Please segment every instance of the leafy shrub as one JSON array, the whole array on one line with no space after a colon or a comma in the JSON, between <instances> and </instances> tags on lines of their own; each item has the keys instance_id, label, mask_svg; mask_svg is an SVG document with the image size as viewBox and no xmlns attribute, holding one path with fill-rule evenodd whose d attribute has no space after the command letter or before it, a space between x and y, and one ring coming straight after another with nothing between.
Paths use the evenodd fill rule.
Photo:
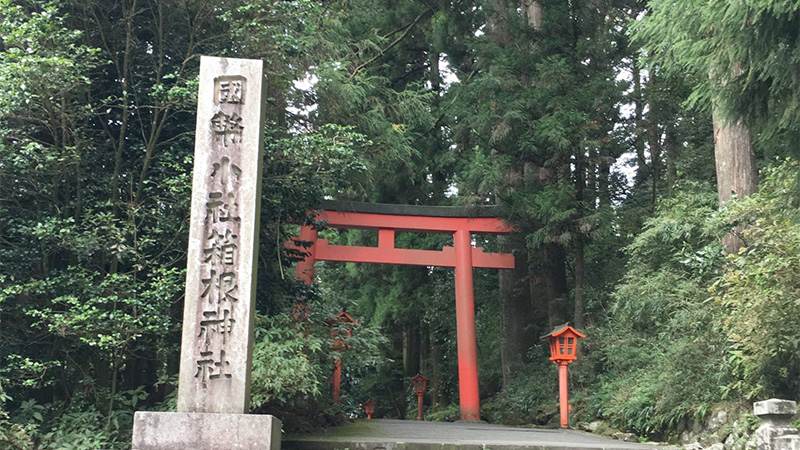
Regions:
<instances>
[{"instance_id":1,"label":"leafy shrub","mask_svg":"<svg viewBox=\"0 0 800 450\"><path fill-rule=\"evenodd\" d=\"M292 321L288 316L280 315L273 317L260 317L255 332L255 340L253 354L252 385L252 407L256 409L270 402L285 404L295 396L319 396L321 392L320 388L326 381L328 374L324 373L323 355L322 350L324 343L320 337L306 334L302 324Z\"/></svg>"},{"instance_id":2,"label":"leafy shrub","mask_svg":"<svg viewBox=\"0 0 800 450\"><path fill-rule=\"evenodd\" d=\"M794 398L800 386L797 380L800 376L800 322L792 319L800 316L800 237L800 165L796 160L788 160L780 164L764 170L765 180L759 192L732 204L726 213L730 222L747 225L742 234L747 246L729 258L725 273L714 286L716 302L728 312L722 323L725 334L731 344L728 352L729 362L735 369L737 378L725 389L751 399L777 395Z\"/></svg>"},{"instance_id":3,"label":"leafy shrub","mask_svg":"<svg viewBox=\"0 0 800 450\"><path fill-rule=\"evenodd\" d=\"M608 321L588 331L594 338L587 343L587 350L598 363L603 374L587 399L590 414L609 420L615 426L648 436L674 426L685 416L703 416L710 406L723 395L719 387L729 381L730 371L726 364L726 341L716 326L723 310L709 298L707 287L721 274L723 222L716 209L716 194L710 185L688 184L661 203L656 216L647 221L644 230L627 249L630 256L626 276L616 290Z\"/></svg>"},{"instance_id":4,"label":"leafy shrub","mask_svg":"<svg viewBox=\"0 0 800 450\"><path fill-rule=\"evenodd\" d=\"M558 376L555 367L549 359L541 357L526 365L508 387L482 405L482 417L491 422L519 425L526 424L534 424L545 425L557 409ZM544 352L540 346L535 346L534 349Z\"/></svg>"}]
</instances>

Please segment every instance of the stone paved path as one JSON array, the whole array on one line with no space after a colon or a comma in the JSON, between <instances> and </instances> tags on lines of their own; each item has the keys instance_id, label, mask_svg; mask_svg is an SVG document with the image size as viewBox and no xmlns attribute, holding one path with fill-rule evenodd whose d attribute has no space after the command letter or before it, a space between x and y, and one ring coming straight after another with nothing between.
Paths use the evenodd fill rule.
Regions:
<instances>
[{"instance_id":1,"label":"stone paved path","mask_svg":"<svg viewBox=\"0 0 800 450\"><path fill-rule=\"evenodd\" d=\"M651 450L659 448L655 445L623 442L579 431L565 430L518 428L482 423L463 422L459 423L424 422L393 420L359 420L354 423L331 430L326 434L284 436L282 446L284 450L575 450L592 449L615 450Z\"/></svg>"}]
</instances>

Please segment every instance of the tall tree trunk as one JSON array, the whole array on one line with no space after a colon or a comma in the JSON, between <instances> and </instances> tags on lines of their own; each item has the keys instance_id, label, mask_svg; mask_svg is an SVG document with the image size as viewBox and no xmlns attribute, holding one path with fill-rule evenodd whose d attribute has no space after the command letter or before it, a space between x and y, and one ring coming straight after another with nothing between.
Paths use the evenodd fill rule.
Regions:
<instances>
[{"instance_id":1,"label":"tall tree trunk","mask_svg":"<svg viewBox=\"0 0 800 450\"><path fill-rule=\"evenodd\" d=\"M536 31L541 31L543 24L543 9L540 2L533 0L521 0L521 10L529 26Z\"/></svg>"},{"instance_id":2,"label":"tall tree trunk","mask_svg":"<svg viewBox=\"0 0 800 450\"><path fill-rule=\"evenodd\" d=\"M554 239L540 246L540 265L541 275L547 298L548 324L549 329L568 320L567 304L568 288L566 270L566 257L563 245ZM541 167L539 171L540 182L545 185L557 183L557 171L549 167ZM570 170L568 165L565 170Z\"/></svg>"},{"instance_id":3,"label":"tall tree trunk","mask_svg":"<svg viewBox=\"0 0 800 450\"><path fill-rule=\"evenodd\" d=\"M566 259L564 248L560 243L551 242L543 245L542 250L542 256L545 267L545 283L548 300L548 324L550 329L567 321L569 317L567 310L567 301L568 287L565 267Z\"/></svg>"},{"instance_id":4,"label":"tall tree trunk","mask_svg":"<svg viewBox=\"0 0 800 450\"><path fill-rule=\"evenodd\" d=\"M651 200L654 206L657 200L658 186L660 179L660 175L661 167L660 163L662 150L661 141L661 130L657 123L651 121L648 125L649 144L651 159L651 173L652 191Z\"/></svg>"},{"instance_id":5,"label":"tall tree trunk","mask_svg":"<svg viewBox=\"0 0 800 450\"><path fill-rule=\"evenodd\" d=\"M438 409L445 401L442 390L443 381L442 374L442 343L435 340L433 340L431 350L431 357L433 374L432 375L432 392L431 390L433 408Z\"/></svg>"},{"instance_id":6,"label":"tall tree trunk","mask_svg":"<svg viewBox=\"0 0 800 450\"><path fill-rule=\"evenodd\" d=\"M749 126L742 120L724 122L715 106L713 117L716 169L718 189L718 196L721 206L732 198L733 193L738 197L747 196L757 191L757 171L751 145L751 136ZM728 253L736 253L740 247L744 246L744 242L741 237L741 227L737 227L723 239L723 243Z\"/></svg>"},{"instance_id":7,"label":"tall tree trunk","mask_svg":"<svg viewBox=\"0 0 800 450\"><path fill-rule=\"evenodd\" d=\"M429 378L431 377L430 358L431 341L430 336L430 327L426 324L420 327L420 339L421 337L419 356L419 372Z\"/></svg>"},{"instance_id":8,"label":"tall tree trunk","mask_svg":"<svg viewBox=\"0 0 800 450\"><path fill-rule=\"evenodd\" d=\"M634 137L635 141L634 144L637 157L637 168L635 178L635 184L639 185L645 182L649 174L649 170L646 157L644 115L643 108L644 104L642 92L641 75L640 69L635 61L632 68L633 84L634 117L635 123Z\"/></svg>"},{"instance_id":9,"label":"tall tree trunk","mask_svg":"<svg viewBox=\"0 0 800 450\"><path fill-rule=\"evenodd\" d=\"M490 0L491 8L486 21L487 34L492 42L496 45L504 47L508 44L510 38L508 30L508 25L507 10L508 6L506 0Z\"/></svg>"},{"instance_id":10,"label":"tall tree trunk","mask_svg":"<svg viewBox=\"0 0 800 450\"><path fill-rule=\"evenodd\" d=\"M112 207L116 216L120 194L119 188L123 155L126 144L127 129L130 117L130 96L131 70L133 47L133 23L136 15L137 1L133 0L129 7L127 1L122 2L126 33L123 59L121 63L114 59L117 70L118 78L121 83L121 100L120 125L114 157L114 168L112 177L111 194ZM113 267L112 272L116 272L116 259L112 263Z\"/></svg>"},{"instance_id":11,"label":"tall tree trunk","mask_svg":"<svg viewBox=\"0 0 800 450\"><path fill-rule=\"evenodd\" d=\"M591 200L587 207L592 208L596 208L597 202L599 198L598 194L599 194L597 182L598 180L598 175L597 166L599 158L599 150L596 148L590 148L589 150L588 159L585 165L587 175L586 178L586 188L590 194L590 198Z\"/></svg>"},{"instance_id":12,"label":"tall tree trunk","mask_svg":"<svg viewBox=\"0 0 800 450\"><path fill-rule=\"evenodd\" d=\"M583 232L581 229L580 223L585 214L585 206L583 205L585 185L585 169L586 165L581 151L576 152L575 169L575 197L578 204L579 217L576 229L575 250L575 266L574 281L575 285L574 294L574 323L577 328L584 328L584 315L585 311L584 292L585 279L584 274L585 268L584 241Z\"/></svg>"},{"instance_id":13,"label":"tall tree trunk","mask_svg":"<svg viewBox=\"0 0 800 450\"><path fill-rule=\"evenodd\" d=\"M574 323L576 328L581 329L585 328L585 301L584 297L585 275L585 261L584 248L585 244L583 235L579 233L576 238L575 261L575 288L574 311Z\"/></svg>"},{"instance_id":14,"label":"tall tree trunk","mask_svg":"<svg viewBox=\"0 0 800 450\"><path fill-rule=\"evenodd\" d=\"M515 270L500 271L499 277L500 291L500 307L502 386L507 388L526 360L527 350L535 338L535 330L532 324L534 317L528 281L529 268L528 261L529 253L525 237L526 231L500 238L502 251L513 253L515 258ZM492 42L499 46L505 46L509 43L508 16L511 3L504 0L491 0L492 9L487 19L487 32ZM532 163L515 158L506 175L505 186L508 191L524 189L527 184L538 179L538 166L534 167ZM541 6L536 1L524 0L519 5L530 27L537 29L541 27ZM527 80L522 76L522 84L528 84Z\"/></svg>"},{"instance_id":15,"label":"tall tree trunk","mask_svg":"<svg viewBox=\"0 0 800 450\"><path fill-rule=\"evenodd\" d=\"M499 278L500 290L500 314L501 348L502 384L503 388L507 388L526 360L527 350L534 341L532 322L533 318L531 301L528 296L529 292L526 282L528 271L528 255L524 236L518 232L512 235L501 237L501 248L503 252L513 252L515 260L515 269L508 271L502 271Z\"/></svg>"},{"instance_id":16,"label":"tall tree trunk","mask_svg":"<svg viewBox=\"0 0 800 450\"><path fill-rule=\"evenodd\" d=\"M718 197L721 208L735 195L741 197L747 196L756 192L758 183L755 159L752 151L751 136L749 125L741 117L734 120L724 117L716 101L712 105L712 117L714 130L715 160L718 190ZM742 227L737 227L728 234L723 240L723 244L729 253L735 253L745 244L741 237ZM735 65L729 75L734 78L742 75L743 71L740 65ZM719 83L724 86L729 80L723 76ZM713 69L710 77L715 78Z\"/></svg>"},{"instance_id":17,"label":"tall tree trunk","mask_svg":"<svg viewBox=\"0 0 800 450\"><path fill-rule=\"evenodd\" d=\"M673 133L670 127L665 128L665 134L664 145L666 153L666 165L667 187L670 191L672 189L677 179L677 175L676 160L678 156L679 149L675 141Z\"/></svg>"},{"instance_id":18,"label":"tall tree trunk","mask_svg":"<svg viewBox=\"0 0 800 450\"><path fill-rule=\"evenodd\" d=\"M420 345L419 332L419 327L415 325L408 325L403 327L403 364L404 374L407 378L416 375L420 370L419 364L420 358L420 354L419 349Z\"/></svg>"},{"instance_id":19,"label":"tall tree trunk","mask_svg":"<svg viewBox=\"0 0 800 450\"><path fill-rule=\"evenodd\" d=\"M603 159L600 160L598 168L598 190L599 206L610 206L611 202L610 197L609 185L610 175L610 165Z\"/></svg>"}]
</instances>

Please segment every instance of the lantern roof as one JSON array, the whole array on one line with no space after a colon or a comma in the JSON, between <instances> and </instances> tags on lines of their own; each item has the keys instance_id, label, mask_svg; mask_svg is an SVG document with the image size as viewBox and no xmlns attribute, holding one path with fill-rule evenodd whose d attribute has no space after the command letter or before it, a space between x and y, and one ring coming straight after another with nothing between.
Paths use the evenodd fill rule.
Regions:
<instances>
[{"instance_id":1,"label":"lantern roof","mask_svg":"<svg viewBox=\"0 0 800 450\"><path fill-rule=\"evenodd\" d=\"M357 320L356 320L345 311L343 311L336 315L336 320L346 323L358 323Z\"/></svg>"},{"instance_id":2,"label":"lantern roof","mask_svg":"<svg viewBox=\"0 0 800 450\"><path fill-rule=\"evenodd\" d=\"M358 321L351 316L345 311L342 311L335 316L327 319L324 321L328 326L332 326L338 323L351 323L358 324Z\"/></svg>"},{"instance_id":3,"label":"lantern roof","mask_svg":"<svg viewBox=\"0 0 800 450\"><path fill-rule=\"evenodd\" d=\"M568 322L556 327L549 333L541 337L541 339L548 339L552 337L558 337L568 333L569 332L580 338L586 338L585 334L582 333L568 324Z\"/></svg>"},{"instance_id":4,"label":"lantern roof","mask_svg":"<svg viewBox=\"0 0 800 450\"><path fill-rule=\"evenodd\" d=\"M411 380L416 383L416 382L421 381L429 381L429 379L428 379L419 373L412 377L411 376Z\"/></svg>"}]
</instances>

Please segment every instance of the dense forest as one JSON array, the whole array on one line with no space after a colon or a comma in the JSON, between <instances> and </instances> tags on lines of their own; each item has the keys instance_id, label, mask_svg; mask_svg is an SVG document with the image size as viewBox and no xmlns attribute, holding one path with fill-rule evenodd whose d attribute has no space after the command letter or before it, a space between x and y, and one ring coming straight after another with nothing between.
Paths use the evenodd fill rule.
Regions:
<instances>
[{"instance_id":1,"label":"dense forest","mask_svg":"<svg viewBox=\"0 0 800 450\"><path fill-rule=\"evenodd\" d=\"M316 284L305 286L294 278L295 256L284 245L321 199L450 206L496 205L518 232L504 237L473 236L484 249L515 254L515 271L476 269L475 282L482 418L490 422L545 425L555 412L556 372L539 337L567 320L588 334L571 372L575 421L600 421L644 437L666 439L720 403L742 405L772 396L800 398L800 161L800 5L797 1L611 0L0 0L0 283L0 446L21 449L128 448L133 411L174 409L185 274L199 55L263 59L269 80L260 237L252 412L277 414L289 430L333 425L372 398L378 417L417 417L409 377L420 371L432 380L428 419L451 420L459 415L452 269L318 263ZM344 309L358 320L343 359L342 403L333 405L328 388L335 357L325 320ZM448 235L399 233L397 247L439 249L453 242ZM330 242L370 245L378 237L367 232L327 230L316 224ZM291 314L299 303L308 303L313 314L303 323Z\"/></svg>"}]
</instances>

